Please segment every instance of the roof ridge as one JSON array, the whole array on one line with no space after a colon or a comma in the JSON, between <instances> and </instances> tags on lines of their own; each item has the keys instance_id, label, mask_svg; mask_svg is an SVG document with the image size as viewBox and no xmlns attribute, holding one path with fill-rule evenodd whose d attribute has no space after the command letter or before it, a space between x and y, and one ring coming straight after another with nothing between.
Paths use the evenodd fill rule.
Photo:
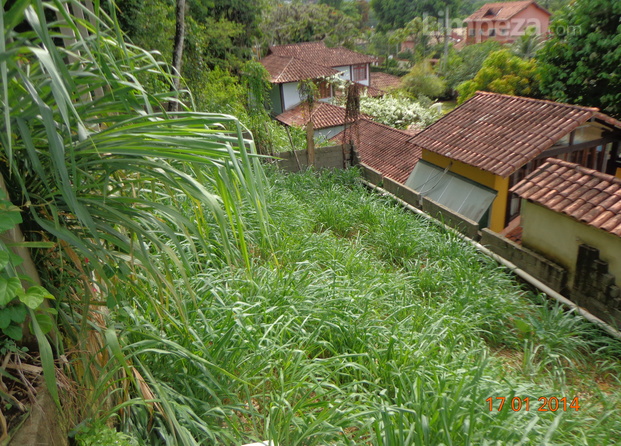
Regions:
<instances>
[{"instance_id":1,"label":"roof ridge","mask_svg":"<svg viewBox=\"0 0 621 446\"><path fill-rule=\"evenodd\" d=\"M325 47L325 41L323 40L314 40L316 41L311 41L292 43L288 44L274 45L269 46L269 49L281 47L290 47L301 46L311 44L323 44Z\"/></svg>"},{"instance_id":2,"label":"roof ridge","mask_svg":"<svg viewBox=\"0 0 621 446\"><path fill-rule=\"evenodd\" d=\"M280 80L280 79L286 71L289 66L293 61L294 58L295 60L295 57L291 56L288 61L281 71L279 75L275 80L277 81ZM276 55L277 57L281 57L285 58L287 56L282 56Z\"/></svg>"},{"instance_id":3,"label":"roof ridge","mask_svg":"<svg viewBox=\"0 0 621 446\"><path fill-rule=\"evenodd\" d=\"M537 3L536 0L520 0L516 1L492 2L484 4L465 19L466 22L476 20L483 20L484 18L480 17L476 18L471 18L476 15L480 12L487 8L498 7L502 5L498 11L497 14L507 5L520 4L522 7L513 13L510 17L512 17L521 12L525 9L532 4L542 10L551 15L551 14L548 10ZM493 20L496 16L485 19L487 20Z\"/></svg>"},{"instance_id":4,"label":"roof ridge","mask_svg":"<svg viewBox=\"0 0 621 446\"><path fill-rule=\"evenodd\" d=\"M595 114L599 114L603 115L607 117L606 113L602 113L600 109L596 107L591 107L583 106L561 102L554 101L545 99L540 99L522 96L511 95L499 93L483 91L476 91L475 96L479 94L483 95L498 96L515 99L521 100L529 102L550 104L556 106L562 106L576 109L584 111L589 111Z\"/></svg>"}]
</instances>

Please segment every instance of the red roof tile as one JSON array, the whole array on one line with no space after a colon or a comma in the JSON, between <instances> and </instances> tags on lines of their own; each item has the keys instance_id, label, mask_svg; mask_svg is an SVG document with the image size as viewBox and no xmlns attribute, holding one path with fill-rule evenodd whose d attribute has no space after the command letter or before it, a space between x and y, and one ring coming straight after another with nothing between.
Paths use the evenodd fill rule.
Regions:
<instances>
[{"instance_id":1,"label":"red roof tile","mask_svg":"<svg viewBox=\"0 0 621 446\"><path fill-rule=\"evenodd\" d=\"M496 21L505 20L509 20L517 14L532 4L543 11L544 11L550 15L550 13L535 2L531 0L531 1L498 2L494 3L488 3L484 5L465 20L467 22L471 21L492 20Z\"/></svg>"},{"instance_id":2,"label":"red roof tile","mask_svg":"<svg viewBox=\"0 0 621 446\"><path fill-rule=\"evenodd\" d=\"M277 84L291 82L295 82L307 79L315 79L338 74L338 71L328 67L312 63L304 60L289 56L280 56L272 54L265 57L259 61L266 69L270 75L270 82Z\"/></svg>"},{"instance_id":3,"label":"red roof tile","mask_svg":"<svg viewBox=\"0 0 621 446\"><path fill-rule=\"evenodd\" d=\"M361 162L378 171L385 176L403 184L408 178L421 156L421 151L407 141L412 137L410 133L377 123L369 119L363 118L358 121L357 131L353 129L354 133L358 134L354 136L356 151ZM342 142L343 131L330 140L338 143Z\"/></svg>"},{"instance_id":4,"label":"red roof tile","mask_svg":"<svg viewBox=\"0 0 621 446\"><path fill-rule=\"evenodd\" d=\"M314 106L311 117L314 129L320 129L344 125L345 119L346 109L338 106L323 102L316 102ZM301 127L306 125L309 119L305 104L300 104L290 109L275 117L275 119L286 125Z\"/></svg>"},{"instance_id":5,"label":"red roof tile","mask_svg":"<svg viewBox=\"0 0 621 446\"><path fill-rule=\"evenodd\" d=\"M584 107L528 98L484 92L478 92L475 96L452 111L413 138L411 142L418 147L473 166L503 177L508 176L552 146L564 136L589 120L595 118L621 128L621 123L601 113L595 108Z\"/></svg>"},{"instance_id":6,"label":"red roof tile","mask_svg":"<svg viewBox=\"0 0 621 446\"><path fill-rule=\"evenodd\" d=\"M370 79L371 87L385 92L390 90L395 89L400 87L402 81L400 77L381 72L373 72Z\"/></svg>"},{"instance_id":7,"label":"red roof tile","mask_svg":"<svg viewBox=\"0 0 621 446\"><path fill-rule=\"evenodd\" d=\"M377 59L375 57L369 56L341 47L328 48L323 41L317 41L315 42L310 42L286 45L275 46L269 47L269 53L281 56L295 57L315 64L330 67L334 67L358 64L374 63Z\"/></svg>"},{"instance_id":8,"label":"red roof tile","mask_svg":"<svg viewBox=\"0 0 621 446\"><path fill-rule=\"evenodd\" d=\"M621 237L621 179L562 160L549 158L544 164L510 190L523 198L534 202L550 209L570 216L589 225ZM581 184L578 188L570 187L576 184ZM550 181L551 177L562 182ZM546 191L544 195L540 194L541 190ZM551 184L556 184L552 189Z\"/></svg>"},{"instance_id":9,"label":"red roof tile","mask_svg":"<svg viewBox=\"0 0 621 446\"><path fill-rule=\"evenodd\" d=\"M514 243L521 244L522 240L523 231L523 227L518 225L507 233L505 236L508 239L514 242Z\"/></svg>"}]
</instances>

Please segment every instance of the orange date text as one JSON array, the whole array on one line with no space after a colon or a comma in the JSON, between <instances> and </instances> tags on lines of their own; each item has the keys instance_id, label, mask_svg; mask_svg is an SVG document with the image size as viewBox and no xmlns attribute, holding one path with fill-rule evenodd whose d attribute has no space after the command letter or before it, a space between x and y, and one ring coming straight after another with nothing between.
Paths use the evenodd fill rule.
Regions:
<instances>
[{"instance_id":1,"label":"orange date text","mask_svg":"<svg viewBox=\"0 0 621 446\"><path fill-rule=\"evenodd\" d=\"M500 412L504 409L509 409L516 412L521 411L526 411L535 410L541 412L545 412L568 411L573 410L578 411L580 407L578 397L571 399L564 397L559 398L555 397L524 398L516 397L509 398L503 397L490 397L485 400L488 404L489 411L496 411Z\"/></svg>"}]
</instances>

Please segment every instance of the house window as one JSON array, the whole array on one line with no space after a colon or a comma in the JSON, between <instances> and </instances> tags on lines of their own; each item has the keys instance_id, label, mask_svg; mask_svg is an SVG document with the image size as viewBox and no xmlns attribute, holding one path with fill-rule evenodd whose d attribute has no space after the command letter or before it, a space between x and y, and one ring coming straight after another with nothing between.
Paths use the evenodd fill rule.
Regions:
<instances>
[{"instance_id":1,"label":"house window","mask_svg":"<svg viewBox=\"0 0 621 446\"><path fill-rule=\"evenodd\" d=\"M496 30L495 28L491 28L489 31L489 36L491 37L496 36Z\"/></svg>"},{"instance_id":2,"label":"house window","mask_svg":"<svg viewBox=\"0 0 621 446\"><path fill-rule=\"evenodd\" d=\"M331 85L326 81L321 81L317 83L317 89L318 87L317 93L318 99L328 98L332 96L331 93Z\"/></svg>"},{"instance_id":3,"label":"house window","mask_svg":"<svg viewBox=\"0 0 621 446\"><path fill-rule=\"evenodd\" d=\"M357 82L358 81L362 81L367 80L367 69L366 64L361 64L357 65L353 65L353 81Z\"/></svg>"},{"instance_id":4,"label":"house window","mask_svg":"<svg viewBox=\"0 0 621 446\"><path fill-rule=\"evenodd\" d=\"M470 37L474 37L476 32L477 31L473 28L470 28L469 31L469 35Z\"/></svg>"}]
</instances>

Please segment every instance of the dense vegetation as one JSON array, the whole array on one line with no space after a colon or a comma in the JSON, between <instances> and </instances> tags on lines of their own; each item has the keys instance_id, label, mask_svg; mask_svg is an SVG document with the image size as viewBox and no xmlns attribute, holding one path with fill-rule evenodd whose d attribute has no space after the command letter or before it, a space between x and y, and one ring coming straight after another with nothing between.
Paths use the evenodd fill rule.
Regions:
<instances>
[{"instance_id":1,"label":"dense vegetation","mask_svg":"<svg viewBox=\"0 0 621 446\"><path fill-rule=\"evenodd\" d=\"M613 416L621 403L619 346L590 325L522 289L503 270L459 239L361 187L356 171L285 176L270 170L265 178L246 126L229 114L237 115L252 129L265 152L300 146L301 134L286 135L270 121L261 105L266 88L264 71L248 59L271 10L262 1L189 2L186 78L193 92L171 92L172 78L165 63L172 49L173 1L124 0L122 24L138 46L125 42L114 18L115 8L90 10L77 0L68 0L63 31L76 38L59 38L55 0L6 1L0 20L6 38L0 51L2 172L13 205L0 196L0 230L7 230L23 219L27 237L40 249L34 254L44 287L22 285L18 259L0 242L0 325L4 365L28 361L40 366L53 398L61 404L73 437L83 444L206 444L271 439L279 445L309 444L612 444L621 434L619 420ZM436 74L449 80L450 67L467 66L460 75L473 77L494 48L488 44L451 57ZM366 20L364 2L326 1L317 6L345 24ZM13 388L2 388L3 412L24 409L12 395L31 396L29 384L2 370ZM489 410L488 397L531 398L531 411ZM578 398L579 409L536 412L538 397ZM29 343L20 345L19 324L31 316ZM180 113L165 113L167 103L182 100ZM420 109L415 117L424 125L434 117ZM54 296L50 309L42 304Z\"/></svg>"},{"instance_id":2,"label":"dense vegetation","mask_svg":"<svg viewBox=\"0 0 621 446\"><path fill-rule=\"evenodd\" d=\"M255 208L253 224L266 232L259 165L248 153L253 151L252 140L244 138L244 128L234 116L200 113L185 107L177 115L163 112L167 103L176 99L166 67L145 51L117 39L121 32L96 3L93 11L79 1L68 1L61 40L53 1L17 1L3 6L0 24L5 31L0 61L2 117L0 121L1 173L13 206L1 202L0 229L6 231L22 220L26 235L39 250L34 253L45 289L33 283L35 276L27 277L8 242L0 242L0 317L3 329L0 348L4 366L15 370L23 360L39 364L52 399L63 407L66 421L77 433L94 420L114 416L138 392L143 402L150 398L129 364L107 372L109 354L118 355L113 310L136 303L146 292L160 303L160 314L181 297L175 288L214 263L249 265L250 259L238 210L241 202ZM35 400L34 385L41 372L25 378L22 372L10 374L1 370L12 388L2 387L2 421L27 411L26 403ZM192 202L192 214L181 214L178 209L181 202ZM20 332L10 327L23 322L26 340L20 344ZM55 314L63 330L57 331L48 315ZM47 309L41 304L54 295L53 308ZM63 358L63 369L55 368L55 358ZM2 437L7 436L7 424L2 422ZM100 402L111 394L110 405ZM140 81L150 81L152 92ZM211 228L202 221L215 221Z\"/></svg>"},{"instance_id":3,"label":"dense vegetation","mask_svg":"<svg viewBox=\"0 0 621 446\"><path fill-rule=\"evenodd\" d=\"M178 432L185 431L203 441L229 444L269 438L279 445L371 444L384 445L471 444L613 444L621 433L621 422L615 415L621 401L619 345L578 317L524 290L496 263L484 257L458 237L408 213L389 201L364 189L355 171L285 175L270 171L267 208L271 218L273 250L254 249L253 266L247 271L227 267L207 269L191 279L191 286L179 307L168 307L164 314L156 301L142 297L119 311L119 320L125 328L119 335L126 356L133 358L150 387L171 407ZM150 432L146 407L134 406L122 427L138 437L149 431L154 442L170 420L155 414L157 421ZM538 397L567 397L566 410L538 412ZM509 406L513 398L530 398L530 410L513 411ZM496 397L505 397L509 400L501 412ZM579 410L568 406L578 396ZM486 398L494 398L491 412Z\"/></svg>"},{"instance_id":4,"label":"dense vegetation","mask_svg":"<svg viewBox=\"0 0 621 446\"><path fill-rule=\"evenodd\" d=\"M566 8L560 11L553 22L551 28L557 31L544 47L540 55L542 79L542 91L553 99L588 106L595 106L616 117L621 116L621 3L617 1L607 0L588 1L584 0L576 0L571 8Z\"/></svg>"}]
</instances>

